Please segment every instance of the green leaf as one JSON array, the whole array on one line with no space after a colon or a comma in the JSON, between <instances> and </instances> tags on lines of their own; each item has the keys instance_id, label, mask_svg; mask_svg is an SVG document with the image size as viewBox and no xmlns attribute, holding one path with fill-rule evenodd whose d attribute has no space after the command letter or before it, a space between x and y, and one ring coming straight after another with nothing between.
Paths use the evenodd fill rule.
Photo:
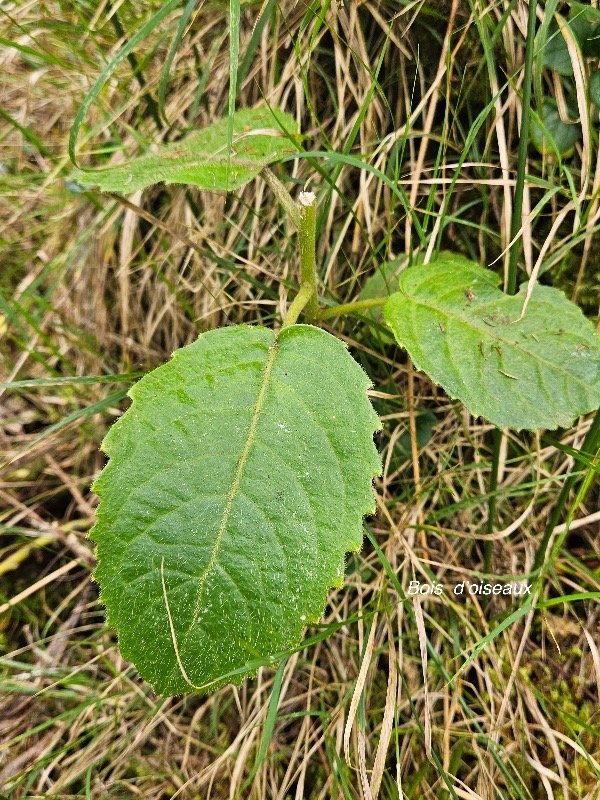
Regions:
<instances>
[{"instance_id":1,"label":"green leaf","mask_svg":"<svg viewBox=\"0 0 600 800\"><path fill-rule=\"evenodd\" d=\"M358 298L361 301L382 298L388 296L397 289L399 272L405 260L402 256L380 265L374 273L367 278ZM382 306L364 310L364 316L371 319L380 326L384 323ZM377 332L383 341L393 341L393 338L387 328L382 328Z\"/></svg>"},{"instance_id":2,"label":"green leaf","mask_svg":"<svg viewBox=\"0 0 600 800\"><path fill-rule=\"evenodd\" d=\"M437 421L436 415L429 409L418 411L415 421L417 448L420 449L426 446L432 436L434 427ZM403 460L408 460L411 456L411 439L410 430L405 430L399 437L395 446L396 454L400 456Z\"/></svg>"},{"instance_id":3,"label":"green leaf","mask_svg":"<svg viewBox=\"0 0 600 800\"><path fill-rule=\"evenodd\" d=\"M204 691L229 682L226 675L240 669L239 676L253 671L250 661L267 660L299 644L305 627L321 619L328 587L343 585L344 553L361 548L363 515L374 512L372 478L382 470L372 433L381 427L365 392L371 383L340 340L317 328L295 324L276 334L262 327L235 326L204 333L197 341L177 351L170 362L149 373L128 392L134 402L108 434L102 446L111 459L93 486L101 498L96 525L90 535L97 545L99 564L95 572L111 625L118 631L121 652L160 693L173 694L190 691L182 667L196 689Z\"/></svg>"},{"instance_id":4,"label":"green leaf","mask_svg":"<svg viewBox=\"0 0 600 800\"><path fill-rule=\"evenodd\" d=\"M560 74L566 76L574 76L573 68L567 45L564 38L561 33L557 22L553 19L548 26L546 40L543 46L543 66L547 67L554 70Z\"/></svg>"},{"instance_id":5,"label":"green leaf","mask_svg":"<svg viewBox=\"0 0 600 800\"><path fill-rule=\"evenodd\" d=\"M398 256L392 260L384 263L371 275L366 280L364 286L359 295L359 300L367 300L385 297L398 290L398 279L406 260L406 256ZM432 263L441 260L447 263L472 263L462 255L442 250ZM383 307L376 307L365 312L365 316L370 316L378 322L383 322ZM421 264L425 254L418 254L415 258L414 264Z\"/></svg>"},{"instance_id":6,"label":"green leaf","mask_svg":"<svg viewBox=\"0 0 600 800\"><path fill-rule=\"evenodd\" d=\"M600 57L600 11L597 9L579 2L570 2L569 25L574 32L579 43L583 56L590 58Z\"/></svg>"},{"instance_id":7,"label":"green leaf","mask_svg":"<svg viewBox=\"0 0 600 800\"><path fill-rule=\"evenodd\" d=\"M550 98L543 98L541 120L537 120L532 116L530 123L530 134L531 140L538 151L543 155L558 155L562 157L567 157L573 153L575 145L582 133L580 124L569 124L561 120L556 102Z\"/></svg>"},{"instance_id":8,"label":"green leaf","mask_svg":"<svg viewBox=\"0 0 600 800\"><path fill-rule=\"evenodd\" d=\"M298 150L285 134L298 135L298 126L291 116L279 110L259 107L236 112L233 121L233 147L231 152L227 146L229 118L224 118L178 142L161 146L155 151L118 166L86 171L78 170L71 174L70 178L83 186L95 186L104 191L127 194L160 182L195 185L204 190L229 191L239 189L259 174L265 166Z\"/></svg>"},{"instance_id":9,"label":"green leaf","mask_svg":"<svg viewBox=\"0 0 600 800\"><path fill-rule=\"evenodd\" d=\"M504 295L498 288L499 276L473 263L464 265L439 263L414 267L402 273L399 282L400 291L389 297L384 310L385 318L400 345L407 349L416 367L425 372L453 398L459 398L474 416L483 416L499 427L507 426L518 429L568 427L577 415L586 413L600 406L600 341L590 321L557 289L536 285L523 319L519 319L526 293L525 283L517 296Z\"/></svg>"},{"instance_id":10,"label":"green leaf","mask_svg":"<svg viewBox=\"0 0 600 800\"><path fill-rule=\"evenodd\" d=\"M583 56L587 58L595 58L600 56L600 11L590 6L577 2L570 2L569 20L563 20L578 45ZM544 46L542 62L544 66L554 70L564 76L574 76L573 66L566 42L555 18L548 25Z\"/></svg>"},{"instance_id":11,"label":"green leaf","mask_svg":"<svg viewBox=\"0 0 600 800\"><path fill-rule=\"evenodd\" d=\"M374 299L387 296L397 290L398 282L398 277L405 261L405 257L397 257L392 260L384 263L379 266L374 273L367 278L359 296L359 301ZM379 321L383 316L381 309L372 309L369 313Z\"/></svg>"},{"instance_id":12,"label":"green leaf","mask_svg":"<svg viewBox=\"0 0 600 800\"><path fill-rule=\"evenodd\" d=\"M588 87L590 100L598 107L600 108L600 70L596 70L591 74Z\"/></svg>"}]
</instances>

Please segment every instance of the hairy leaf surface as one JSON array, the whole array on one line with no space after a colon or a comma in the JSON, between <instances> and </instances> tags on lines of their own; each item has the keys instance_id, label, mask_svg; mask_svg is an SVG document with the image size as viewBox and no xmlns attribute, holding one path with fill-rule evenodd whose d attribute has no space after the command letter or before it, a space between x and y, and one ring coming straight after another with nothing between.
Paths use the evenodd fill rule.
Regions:
<instances>
[{"instance_id":1,"label":"hairy leaf surface","mask_svg":"<svg viewBox=\"0 0 600 800\"><path fill-rule=\"evenodd\" d=\"M118 631L121 652L160 693L175 694L191 690L181 667L194 685L213 689L234 679L223 677L234 670L254 671L249 662L270 657L298 644L306 625L320 620L328 588L343 584L344 553L361 548L363 515L374 512L372 478L382 469L372 436L381 425L366 395L369 379L338 339L315 327L295 325L276 333L261 327L234 326L204 333L197 341L175 352L171 361L148 374L129 391L134 403L114 425L102 444L110 460L93 487L102 499L91 538L97 543L98 566L95 572L111 625ZM174 624L171 632L167 603Z\"/></svg>"},{"instance_id":2,"label":"hairy leaf surface","mask_svg":"<svg viewBox=\"0 0 600 800\"><path fill-rule=\"evenodd\" d=\"M235 112L232 151L228 151L228 119L224 118L178 142L161 146L154 152L143 155L123 165L86 171L76 170L70 178L83 186L95 186L104 191L127 194L160 182L195 185L204 190L231 191L238 189L257 176L263 167L298 149L285 134L298 135L298 125L290 115L276 109L259 107Z\"/></svg>"},{"instance_id":3,"label":"hairy leaf surface","mask_svg":"<svg viewBox=\"0 0 600 800\"><path fill-rule=\"evenodd\" d=\"M385 262L371 275L367 278L359 296L358 300L368 300L388 296L398 290L398 280L406 262L406 256L398 256L391 261ZM441 261L447 264L452 263L468 265L472 263L462 255L443 250L435 257L434 262ZM383 322L383 309L379 306L366 311L365 316L370 316L378 322ZM425 254L420 253L415 256L414 265L421 264Z\"/></svg>"},{"instance_id":4,"label":"hairy leaf surface","mask_svg":"<svg viewBox=\"0 0 600 800\"><path fill-rule=\"evenodd\" d=\"M568 427L577 415L589 412L600 406L600 342L591 323L585 318L580 309L556 289L539 285L535 287L524 317L520 320L526 289L525 283L517 296L506 295L497 288L500 278L477 264L438 263L406 269L399 277L399 291L390 297L385 307L385 318L400 345L407 349L416 367L425 372L453 398L459 398L473 415L484 417L498 426L530 429Z\"/></svg>"}]
</instances>

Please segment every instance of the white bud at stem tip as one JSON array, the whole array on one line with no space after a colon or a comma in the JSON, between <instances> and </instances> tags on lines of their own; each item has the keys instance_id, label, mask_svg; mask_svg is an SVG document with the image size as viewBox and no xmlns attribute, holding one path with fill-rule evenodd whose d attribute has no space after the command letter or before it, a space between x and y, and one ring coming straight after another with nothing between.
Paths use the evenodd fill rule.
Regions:
<instances>
[{"instance_id":1,"label":"white bud at stem tip","mask_svg":"<svg viewBox=\"0 0 600 800\"><path fill-rule=\"evenodd\" d=\"M309 192L303 191L298 195L298 201L301 205L305 207L309 207L315 204L316 199L316 195L312 192L308 191Z\"/></svg>"}]
</instances>

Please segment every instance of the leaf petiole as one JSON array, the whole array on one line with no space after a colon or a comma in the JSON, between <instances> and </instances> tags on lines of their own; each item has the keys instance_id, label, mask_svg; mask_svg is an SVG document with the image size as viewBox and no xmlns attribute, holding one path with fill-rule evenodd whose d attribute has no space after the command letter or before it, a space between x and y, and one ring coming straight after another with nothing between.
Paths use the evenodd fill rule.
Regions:
<instances>
[{"instance_id":1,"label":"leaf petiole","mask_svg":"<svg viewBox=\"0 0 600 800\"><path fill-rule=\"evenodd\" d=\"M283 184L272 171L270 168L266 167L261 171L262 176L269 187L273 192L279 201L296 228L299 229L301 224L301 216L297 205L288 191Z\"/></svg>"},{"instance_id":2,"label":"leaf petiole","mask_svg":"<svg viewBox=\"0 0 600 800\"><path fill-rule=\"evenodd\" d=\"M363 311L372 308L382 306L386 303L388 297L366 299L334 306L319 312L318 319L328 319L340 315Z\"/></svg>"},{"instance_id":3,"label":"leaf petiole","mask_svg":"<svg viewBox=\"0 0 600 800\"><path fill-rule=\"evenodd\" d=\"M296 323L299 317L311 298L313 293L313 286L308 283L302 285L294 300L290 306L286 315L281 329L286 328Z\"/></svg>"}]
</instances>

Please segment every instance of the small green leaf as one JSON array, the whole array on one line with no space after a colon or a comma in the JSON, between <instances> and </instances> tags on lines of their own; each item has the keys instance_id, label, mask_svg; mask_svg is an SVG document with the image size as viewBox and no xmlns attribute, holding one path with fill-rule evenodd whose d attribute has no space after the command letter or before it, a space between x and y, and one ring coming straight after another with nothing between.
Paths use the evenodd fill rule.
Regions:
<instances>
[{"instance_id":1,"label":"small green leaf","mask_svg":"<svg viewBox=\"0 0 600 800\"><path fill-rule=\"evenodd\" d=\"M590 6L577 2L571 2L569 18L564 20L564 24L568 27L583 56L587 58L595 58L600 56L600 11ZM562 34L556 19L552 19L547 28L546 38L543 48L542 65L557 72L561 75L570 77L574 74L572 62L565 39Z\"/></svg>"},{"instance_id":2,"label":"small green leaf","mask_svg":"<svg viewBox=\"0 0 600 800\"><path fill-rule=\"evenodd\" d=\"M240 188L257 176L264 167L298 150L285 133L298 136L298 126L291 116L281 111L264 107L236 111L233 121L233 146L231 151L227 148L229 119L224 118L178 142L161 146L154 152L146 154L120 166L86 171L77 170L69 177L83 186L95 186L104 191L127 194L160 182L195 185L204 190L232 191Z\"/></svg>"},{"instance_id":3,"label":"small green leaf","mask_svg":"<svg viewBox=\"0 0 600 800\"><path fill-rule=\"evenodd\" d=\"M578 2L570 2L569 25L574 32L579 43L583 55L588 58L600 57L600 10L588 5Z\"/></svg>"},{"instance_id":4,"label":"small green leaf","mask_svg":"<svg viewBox=\"0 0 600 800\"><path fill-rule=\"evenodd\" d=\"M473 263L468 265L438 263L407 269L399 278L400 291L389 298L384 309L385 317L399 344L407 349L416 367L425 372L453 398L459 398L474 416L483 416L499 427L525 429L568 427L577 416L600 406L600 341L590 321L585 318L580 309L556 289L539 285L535 287L524 317L519 320L527 286L523 284L517 296L504 295L498 288L499 276Z\"/></svg>"},{"instance_id":5,"label":"small green leaf","mask_svg":"<svg viewBox=\"0 0 600 800\"><path fill-rule=\"evenodd\" d=\"M148 374L129 391L134 402L108 434L102 446L111 459L93 486L102 499L91 538L96 542L99 564L95 572L111 625L118 631L121 652L160 693L175 694L191 690L183 671L197 690L205 691L231 681L228 674L239 669L239 677L256 671L249 662L268 659L299 644L305 627L321 618L328 588L342 585L345 553L361 548L363 515L374 512L372 478L382 470L372 433L381 427L366 395L370 382L341 341L316 327L295 324L276 334L266 328L238 326L211 331L175 353L171 361Z\"/></svg>"},{"instance_id":6,"label":"small green leaf","mask_svg":"<svg viewBox=\"0 0 600 800\"><path fill-rule=\"evenodd\" d=\"M542 105L541 123L532 117L530 123L530 132L531 140L538 151L543 155L558 155L562 157L567 157L573 153L575 145L581 136L581 126L577 124L570 124L562 121L560 117L556 102L550 98L544 98Z\"/></svg>"},{"instance_id":7,"label":"small green leaf","mask_svg":"<svg viewBox=\"0 0 600 800\"><path fill-rule=\"evenodd\" d=\"M543 66L547 67L565 76L574 76L573 68L567 45L564 38L561 33L557 22L553 19L548 26L546 39L543 49Z\"/></svg>"}]
</instances>

